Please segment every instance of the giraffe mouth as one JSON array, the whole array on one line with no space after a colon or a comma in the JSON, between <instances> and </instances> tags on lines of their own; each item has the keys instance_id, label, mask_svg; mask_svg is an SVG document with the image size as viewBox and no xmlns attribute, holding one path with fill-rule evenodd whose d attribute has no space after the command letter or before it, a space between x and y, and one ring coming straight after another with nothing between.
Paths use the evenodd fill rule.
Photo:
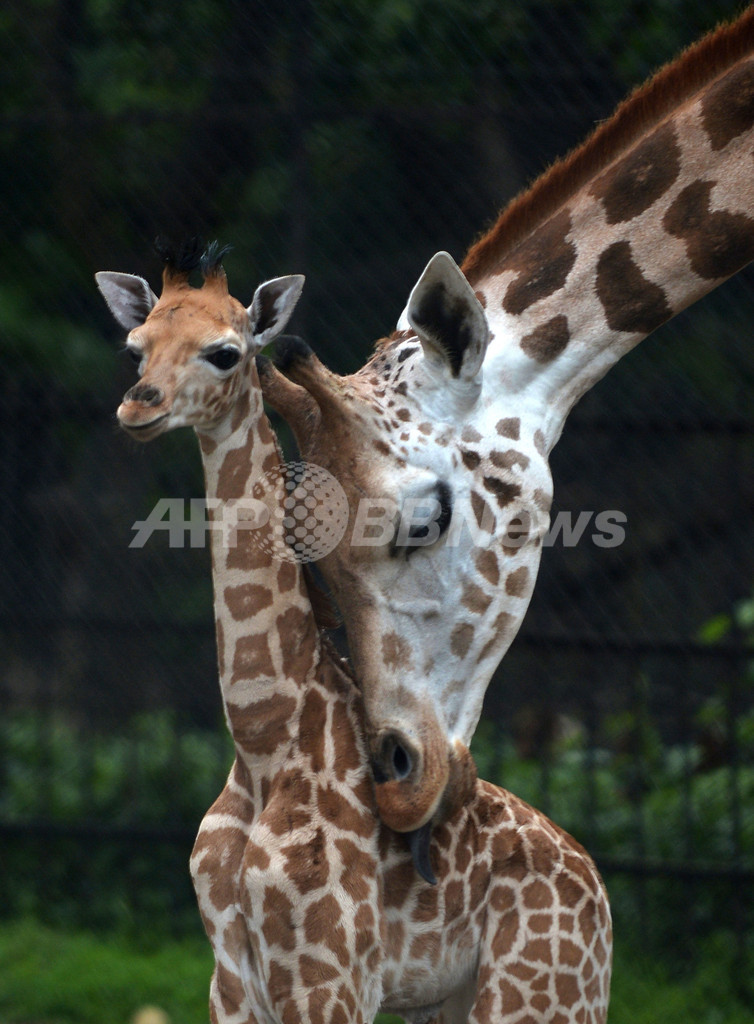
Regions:
<instances>
[{"instance_id":1,"label":"giraffe mouth","mask_svg":"<svg viewBox=\"0 0 754 1024\"><path fill-rule=\"evenodd\" d=\"M126 423L122 419L118 421L126 433L139 440L148 440L160 433L169 416L168 411L145 423Z\"/></svg>"}]
</instances>

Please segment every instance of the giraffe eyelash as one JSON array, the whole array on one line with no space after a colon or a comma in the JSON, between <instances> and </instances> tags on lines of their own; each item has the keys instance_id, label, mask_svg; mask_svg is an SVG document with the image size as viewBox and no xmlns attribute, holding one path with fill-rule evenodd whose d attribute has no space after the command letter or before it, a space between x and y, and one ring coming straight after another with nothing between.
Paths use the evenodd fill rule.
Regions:
<instances>
[{"instance_id":1,"label":"giraffe eyelash","mask_svg":"<svg viewBox=\"0 0 754 1024\"><path fill-rule=\"evenodd\" d=\"M142 351L126 344L123 350L133 361L137 367L141 365L144 355Z\"/></svg>"}]
</instances>

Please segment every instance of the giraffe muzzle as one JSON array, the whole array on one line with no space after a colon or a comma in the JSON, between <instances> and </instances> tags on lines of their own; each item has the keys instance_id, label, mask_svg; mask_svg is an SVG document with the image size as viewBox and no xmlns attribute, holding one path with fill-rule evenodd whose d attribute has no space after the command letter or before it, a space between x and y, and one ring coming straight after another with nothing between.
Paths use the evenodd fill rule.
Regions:
<instances>
[{"instance_id":1,"label":"giraffe muzzle","mask_svg":"<svg viewBox=\"0 0 754 1024\"><path fill-rule=\"evenodd\" d=\"M134 402L138 403L143 406L151 408L159 405L165 400L165 395L163 391L154 385L139 382L135 385L124 395L123 404Z\"/></svg>"},{"instance_id":2,"label":"giraffe muzzle","mask_svg":"<svg viewBox=\"0 0 754 1024\"><path fill-rule=\"evenodd\" d=\"M420 743L396 729L388 729L376 736L371 746L373 751L371 764L375 785L375 795L381 820L390 828L399 832L412 832L430 821L442 798L447 784L449 771L447 747L443 744L428 742Z\"/></svg>"}]
</instances>

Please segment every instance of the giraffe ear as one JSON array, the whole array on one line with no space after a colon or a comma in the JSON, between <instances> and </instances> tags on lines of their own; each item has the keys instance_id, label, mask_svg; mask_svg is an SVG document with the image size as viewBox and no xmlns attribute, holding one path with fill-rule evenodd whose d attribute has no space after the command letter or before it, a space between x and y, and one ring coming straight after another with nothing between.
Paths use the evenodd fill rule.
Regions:
<instances>
[{"instance_id":1,"label":"giraffe ear","mask_svg":"<svg viewBox=\"0 0 754 1024\"><path fill-rule=\"evenodd\" d=\"M418 336L428 361L445 363L453 377L468 380L475 378L482 366L489 338L489 330L483 308L465 277L451 256L445 252L438 252L429 262L411 293L404 316Z\"/></svg>"},{"instance_id":2,"label":"giraffe ear","mask_svg":"<svg viewBox=\"0 0 754 1024\"><path fill-rule=\"evenodd\" d=\"M247 310L250 319L256 350L261 349L272 341L285 327L299 299L305 280L304 275L291 275L270 280L259 285Z\"/></svg>"},{"instance_id":3,"label":"giraffe ear","mask_svg":"<svg viewBox=\"0 0 754 1024\"><path fill-rule=\"evenodd\" d=\"M95 276L96 283L116 321L128 331L144 323L147 317L158 300L146 281L141 277L125 273L111 272L97 272Z\"/></svg>"}]
</instances>

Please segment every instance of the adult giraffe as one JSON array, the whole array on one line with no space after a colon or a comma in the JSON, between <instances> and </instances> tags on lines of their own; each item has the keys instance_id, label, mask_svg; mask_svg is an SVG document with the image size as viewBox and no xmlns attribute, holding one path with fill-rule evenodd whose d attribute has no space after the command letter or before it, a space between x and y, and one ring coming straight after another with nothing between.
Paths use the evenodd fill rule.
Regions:
<instances>
[{"instance_id":1,"label":"adult giraffe","mask_svg":"<svg viewBox=\"0 0 754 1024\"><path fill-rule=\"evenodd\" d=\"M320 563L337 601L344 607L352 659L363 687L380 814L393 827L406 830L427 826L464 800L462 754L475 728L488 682L521 625L535 581L552 493L549 458L572 406L618 359L656 328L746 265L754 254L754 8L704 38L634 93L574 152L554 166L503 211L494 227L470 249L459 270L447 253L434 256L415 287L396 332L381 341L367 365L349 377L335 377L300 343L280 351L282 375L269 368L262 380L267 399L292 422L304 457L332 471L346 490L353 515L341 545ZM373 499L374 529L368 534L364 497ZM429 516L417 527L417 501ZM382 498L388 511L380 521L376 500Z\"/></svg>"},{"instance_id":2,"label":"adult giraffe","mask_svg":"<svg viewBox=\"0 0 754 1024\"><path fill-rule=\"evenodd\" d=\"M218 248L201 256L196 249L166 254L163 290L158 300L144 279L127 274L100 272L97 282L118 322L129 331L127 347L140 366L140 378L118 409L119 422L132 437L145 442L179 426L193 426L199 437L212 522L212 555L220 685L236 755L227 784L201 824L191 859L192 877L216 961L209 1003L214 1024L366 1024L382 1007L418 1024L514 1024L523 1020L605 1024L608 1000L612 939L609 906L599 875L585 850L543 816L506 791L469 777L472 798L435 833L434 887L416 875L406 839L388 830L377 816L363 731L362 698L317 627L303 570L276 531L277 514L286 503L280 454L264 411L254 354L283 328L301 291L302 277L282 278L260 285L248 310L229 294ZM191 287L189 273L201 265L203 287Z\"/></svg>"}]
</instances>

